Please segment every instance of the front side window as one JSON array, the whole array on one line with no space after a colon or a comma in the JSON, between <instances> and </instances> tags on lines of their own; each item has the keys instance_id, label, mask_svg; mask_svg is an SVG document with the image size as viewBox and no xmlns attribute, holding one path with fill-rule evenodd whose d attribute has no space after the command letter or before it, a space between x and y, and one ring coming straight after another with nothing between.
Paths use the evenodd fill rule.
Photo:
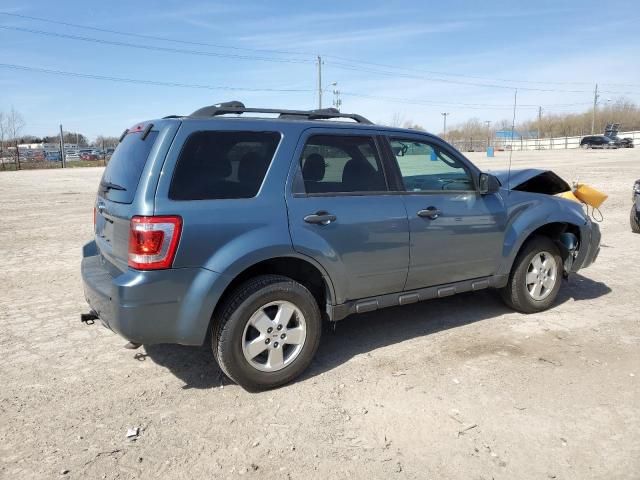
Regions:
<instances>
[{"instance_id":1,"label":"front side window","mask_svg":"<svg viewBox=\"0 0 640 480\"><path fill-rule=\"evenodd\" d=\"M372 137L364 136L314 135L308 139L299 162L304 183L304 191L309 194L328 193L371 192L388 190L384 173L375 142Z\"/></svg>"},{"instance_id":2,"label":"front side window","mask_svg":"<svg viewBox=\"0 0 640 480\"><path fill-rule=\"evenodd\" d=\"M192 134L184 145L177 162L169 191L169 198L173 200L194 200L217 199L252 198L258 193L281 137L280 133L274 132L200 131Z\"/></svg>"},{"instance_id":3,"label":"front side window","mask_svg":"<svg viewBox=\"0 0 640 480\"><path fill-rule=\"evenodd\" d=\"M390 141L392 150L399 166L406 191L411 192L456 191L468 191L475 190L474 183L470 174L464 164L441 150L436 146L425 142L399 138L391 138Z\"/></svg>"}]
</instances>

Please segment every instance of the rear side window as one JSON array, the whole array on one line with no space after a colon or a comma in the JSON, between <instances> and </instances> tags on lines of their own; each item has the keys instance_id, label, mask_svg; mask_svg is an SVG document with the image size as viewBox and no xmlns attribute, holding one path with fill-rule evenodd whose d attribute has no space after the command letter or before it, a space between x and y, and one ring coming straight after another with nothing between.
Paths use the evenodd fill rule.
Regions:
<instances>
[{"instance_id":1,"label":"rear side window","mask_svg":"<svg viewBox=\"0 0 640 480\"><path fill-rule=\"evenodd\" d=\"M135 195L140 178L150 152L158 136L158 131L150 131L143 141L141 133L128 133L116 148L103 174L98 193L109 200L120 203L131 203Z\"/></svg>"},{"instance_id":2,"label":"rear side window","mask_svg":"<svg viewBox=\"0 0 640 480\"><path fill-rule=\"evenodd\" d=\"M174 172L169 191L169 198L173 200L196 200L217 199L252 198L258 193L281 137L280 133L274 132L200 131L192 134L187 140L181 152Z\"/></svg>"},{"instance_id":3,"label":"rear side window","mask_svg":"<svg viewBox=\"0 0 640 480\"><path fill-rule=\"evenodd\" d=\"M342 193L376 191L387 191L387 185L375 142L372 137L362 136L314 135L309 138L303 151L300 163L305 192L309 194L320 193Z\"/></svg>"}]
</instances>

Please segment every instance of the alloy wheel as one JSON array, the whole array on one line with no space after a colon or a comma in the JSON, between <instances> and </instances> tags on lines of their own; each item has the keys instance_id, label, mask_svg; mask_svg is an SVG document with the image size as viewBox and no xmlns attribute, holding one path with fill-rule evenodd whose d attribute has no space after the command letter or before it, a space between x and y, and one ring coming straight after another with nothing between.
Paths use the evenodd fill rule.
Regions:
<instances>
[{"instance_id":1,"label":"alloy wheel","mask_svg":"<svg viewBox=\"0 0 640 480\"><path fill-rule=\"evenodd\" d=\"M282 369L294 362L301 352L305 342L307 330L305 318L300 309L290 302L286 301L275 301L262 306L250 317L245 326L242 339L242 350L245 358L252 367L263 372L274 372Z\"/></svg>"}]
</instances>

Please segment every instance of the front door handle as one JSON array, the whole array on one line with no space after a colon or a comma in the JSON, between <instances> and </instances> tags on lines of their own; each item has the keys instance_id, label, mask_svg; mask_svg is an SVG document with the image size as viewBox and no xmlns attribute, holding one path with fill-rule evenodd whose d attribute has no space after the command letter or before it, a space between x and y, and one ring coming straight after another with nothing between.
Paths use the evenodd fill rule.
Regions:
<instances>
[{"instance_id":1,"label":"front door handle","mask_svg":"<svg viewBox=\"0 0 640 480\"><path fill-rule=\"evenodd\" d=\"M310 214L304 217L304 221L312 224L327 225L332 222L336 221L336 216L323 211L319 211L314 214Z\"/></svg>"},{"instance_id":2,"label":"front door handle","mask_svg":"<svg viewBox=\"0 0 640 480\"><path fill-rule=\"evenodd\" d=\"M419 210L417 213L418 216L424 218L435 219L439 217L441 213L441 211L435 207L431 206L430 206L425 209Z\"/></svg>"}]
</instances>

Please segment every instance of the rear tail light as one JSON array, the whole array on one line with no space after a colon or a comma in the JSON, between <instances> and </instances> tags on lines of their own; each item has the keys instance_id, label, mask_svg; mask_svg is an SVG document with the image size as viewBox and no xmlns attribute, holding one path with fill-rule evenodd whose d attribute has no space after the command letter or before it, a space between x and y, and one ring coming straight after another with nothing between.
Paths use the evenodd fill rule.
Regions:
<instances>
[{"instance_id":1,"label":"rear tail light","mask_svg":"<svg viewBox=\"0 0 640 480\"><path fill-rule=\"evenodd\" d=\"M166 269L171 267L180 238L182 226L181 216L133 216L130 222L128 257L128 265L132 268L140 270L147 270Z\"/></svg>"}]
</instances>

